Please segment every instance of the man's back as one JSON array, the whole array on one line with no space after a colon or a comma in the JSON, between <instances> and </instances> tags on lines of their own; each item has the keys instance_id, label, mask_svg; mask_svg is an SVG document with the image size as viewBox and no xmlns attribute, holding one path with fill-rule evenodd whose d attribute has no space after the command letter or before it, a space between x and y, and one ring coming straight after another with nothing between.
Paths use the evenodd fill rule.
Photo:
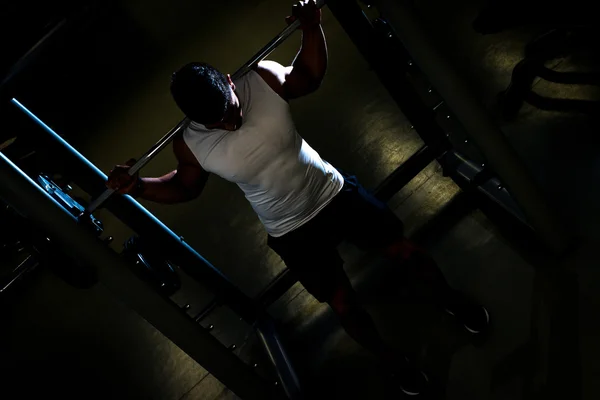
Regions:
<instances>
[{"instance_id":1,"label":"man's back","mask_svg":"<svg viewBox=\"0 0 600 400\"><path fill-rule=\"evenodd\" d=\"M254 70L236 82L236 91L243 110L243 125L235 131L205 129L203 125L192 122L183 135L185 142L197 159L202 168L238 185L243 191L269 234L274 237L281 236L308 221L322 209L343 187L343 179L337 170L319 156L299 135L293 122L289 104L276 93Z\"/></svg>"}]
</instances>

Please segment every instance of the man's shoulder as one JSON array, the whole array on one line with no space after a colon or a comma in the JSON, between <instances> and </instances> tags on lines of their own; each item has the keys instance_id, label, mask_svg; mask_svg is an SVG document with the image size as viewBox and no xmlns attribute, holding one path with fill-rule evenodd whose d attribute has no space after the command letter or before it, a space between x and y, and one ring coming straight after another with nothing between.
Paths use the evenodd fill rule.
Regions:
<instances>
[{"instance_id":1,"label":"man's shoulder","mask_svg":"<svg viewBox=\"0 0 600 400\"><path fill-rule=\"evenodd\" d=\"M276 93L285 99L285 92L284 85L287 73L287 68L274 61L267 60L263 60L256 65L254 69L253 69L262 80Z\"/></svg>"},{"instance_id":2,"label":"man's shoulder","mask_svg":"<svg viewBox=\"0 0 600 400\"><path fill-rule=\"evenodd\" d=\"M285 82L286 76L289 72L289 67L285 67L277 62L269 60L263 60L256 65L253 70L264 80L268 82L277 82L280 86Z\"/></svg>"}]
</instances>

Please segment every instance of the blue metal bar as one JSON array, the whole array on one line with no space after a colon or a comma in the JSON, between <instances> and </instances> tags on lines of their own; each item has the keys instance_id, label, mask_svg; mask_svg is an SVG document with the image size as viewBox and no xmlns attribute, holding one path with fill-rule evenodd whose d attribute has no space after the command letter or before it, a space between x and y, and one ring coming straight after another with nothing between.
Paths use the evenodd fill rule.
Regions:
<instances>
[{"instance_id":1,"label":"blue metal bar","mask_svg":"<svg viewBox=\"0 0 600 400\"><path fill-rule=\"evenodd\" d=\"M53 244L78 260L97 269L100 282L137 312L241 398L259 400L283 397L271 383L262 378L249 366L243 362L201 326L182 312L175 303L168 301L138 279L129 270L124 260L90 233L80 227L76 218L4 155L0 152L0 198L31 221L36 227L48 235Z\"/></svg>"},{"instance_id":2,"label":"blue metal bar","mask_svg":"<svg viewBox=\"0 0 600 400\"><path fill-rule=\"evenodd\" d=\"M255 323L258 314L253 300L245 295L226 278L224 274L212 265L184 241L183 237L176 234L150 212L130 196L118 196L107 204L107 208L132 229L146 237L153 238L165 249L165 253L173 256L173 261L192 276L212 289L221 297L223 302L229 306L249 323ZM66 155L72 165L77 165L78 179L74 182L90 194L89 187L99 188L98 182L103 188L107 178L104 173L93 164L16 99L10 101L27 115L40 127L46 132L60 152L61 156ZM97 185L92 185L94 180Z\"/></svg>"},{"instance_id":3,"label":"blue metal bar","mask_svg":"<svg viewBox=\"0 0 600 400\"><path fill-rule=\"evenodd\" d=\"M251 325L257 323L259 327L272 327L272 321L258 301L247 296L231 283L225 276L184 241L183 237L178 236L139 203L129 196L115 196L106 203L106 208L136 232L143 234L145 239L151 239L164 250L165 254L191 277L204 284L216 294L219 303L225 304ZM32 121L46 133L45 137L51 139L51 145L60 155L61 160L72 166L74 181L79 187L90 194L105 187L106 175L17 100L13 98L12 103L29 116ZM259 331L265 349L274 363L284 389L292 395L300 392L295 372L274 329Z\"/></svg>"}]
</instances>

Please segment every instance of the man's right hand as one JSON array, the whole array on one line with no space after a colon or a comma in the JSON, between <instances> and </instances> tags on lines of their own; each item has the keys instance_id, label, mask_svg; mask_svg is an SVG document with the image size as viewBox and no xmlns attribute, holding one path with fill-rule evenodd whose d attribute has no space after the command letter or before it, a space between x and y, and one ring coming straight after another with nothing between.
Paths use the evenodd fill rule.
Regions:
<instances>
[{"instance_id":1,"label":"man's right hand","mask_svg":"<svg viewBox=\"0 0 600 400\"><path fill-rule=\"evenodd\" d=\"M131 176L129 174L129 169L135 164L135 160L131 159L124 165L117 165L110 171L106 185L108 188L112 189L121 194L132 194L136 191L138 180L140 179L138 174Z\"/></svg>"}]
</instances>

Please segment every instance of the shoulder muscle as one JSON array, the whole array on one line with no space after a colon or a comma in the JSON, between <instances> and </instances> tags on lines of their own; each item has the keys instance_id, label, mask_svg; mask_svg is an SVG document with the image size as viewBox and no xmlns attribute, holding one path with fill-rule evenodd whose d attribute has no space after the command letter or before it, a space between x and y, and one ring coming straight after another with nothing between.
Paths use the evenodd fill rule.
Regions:
<instances>
[{"instance_id":1,"label":"shoulder muscle","mask_svg":"<svg viewBox=\"0 0 600 400\"><path fill-rule=\"evenodd\" d=\"M290 67L286 67L274 61L267 60L263 60L256 65L255 70L268 85L282 98L287 101L288 99L285 86L286 80L291 68Z\"/></svg>"}]
</instances>

